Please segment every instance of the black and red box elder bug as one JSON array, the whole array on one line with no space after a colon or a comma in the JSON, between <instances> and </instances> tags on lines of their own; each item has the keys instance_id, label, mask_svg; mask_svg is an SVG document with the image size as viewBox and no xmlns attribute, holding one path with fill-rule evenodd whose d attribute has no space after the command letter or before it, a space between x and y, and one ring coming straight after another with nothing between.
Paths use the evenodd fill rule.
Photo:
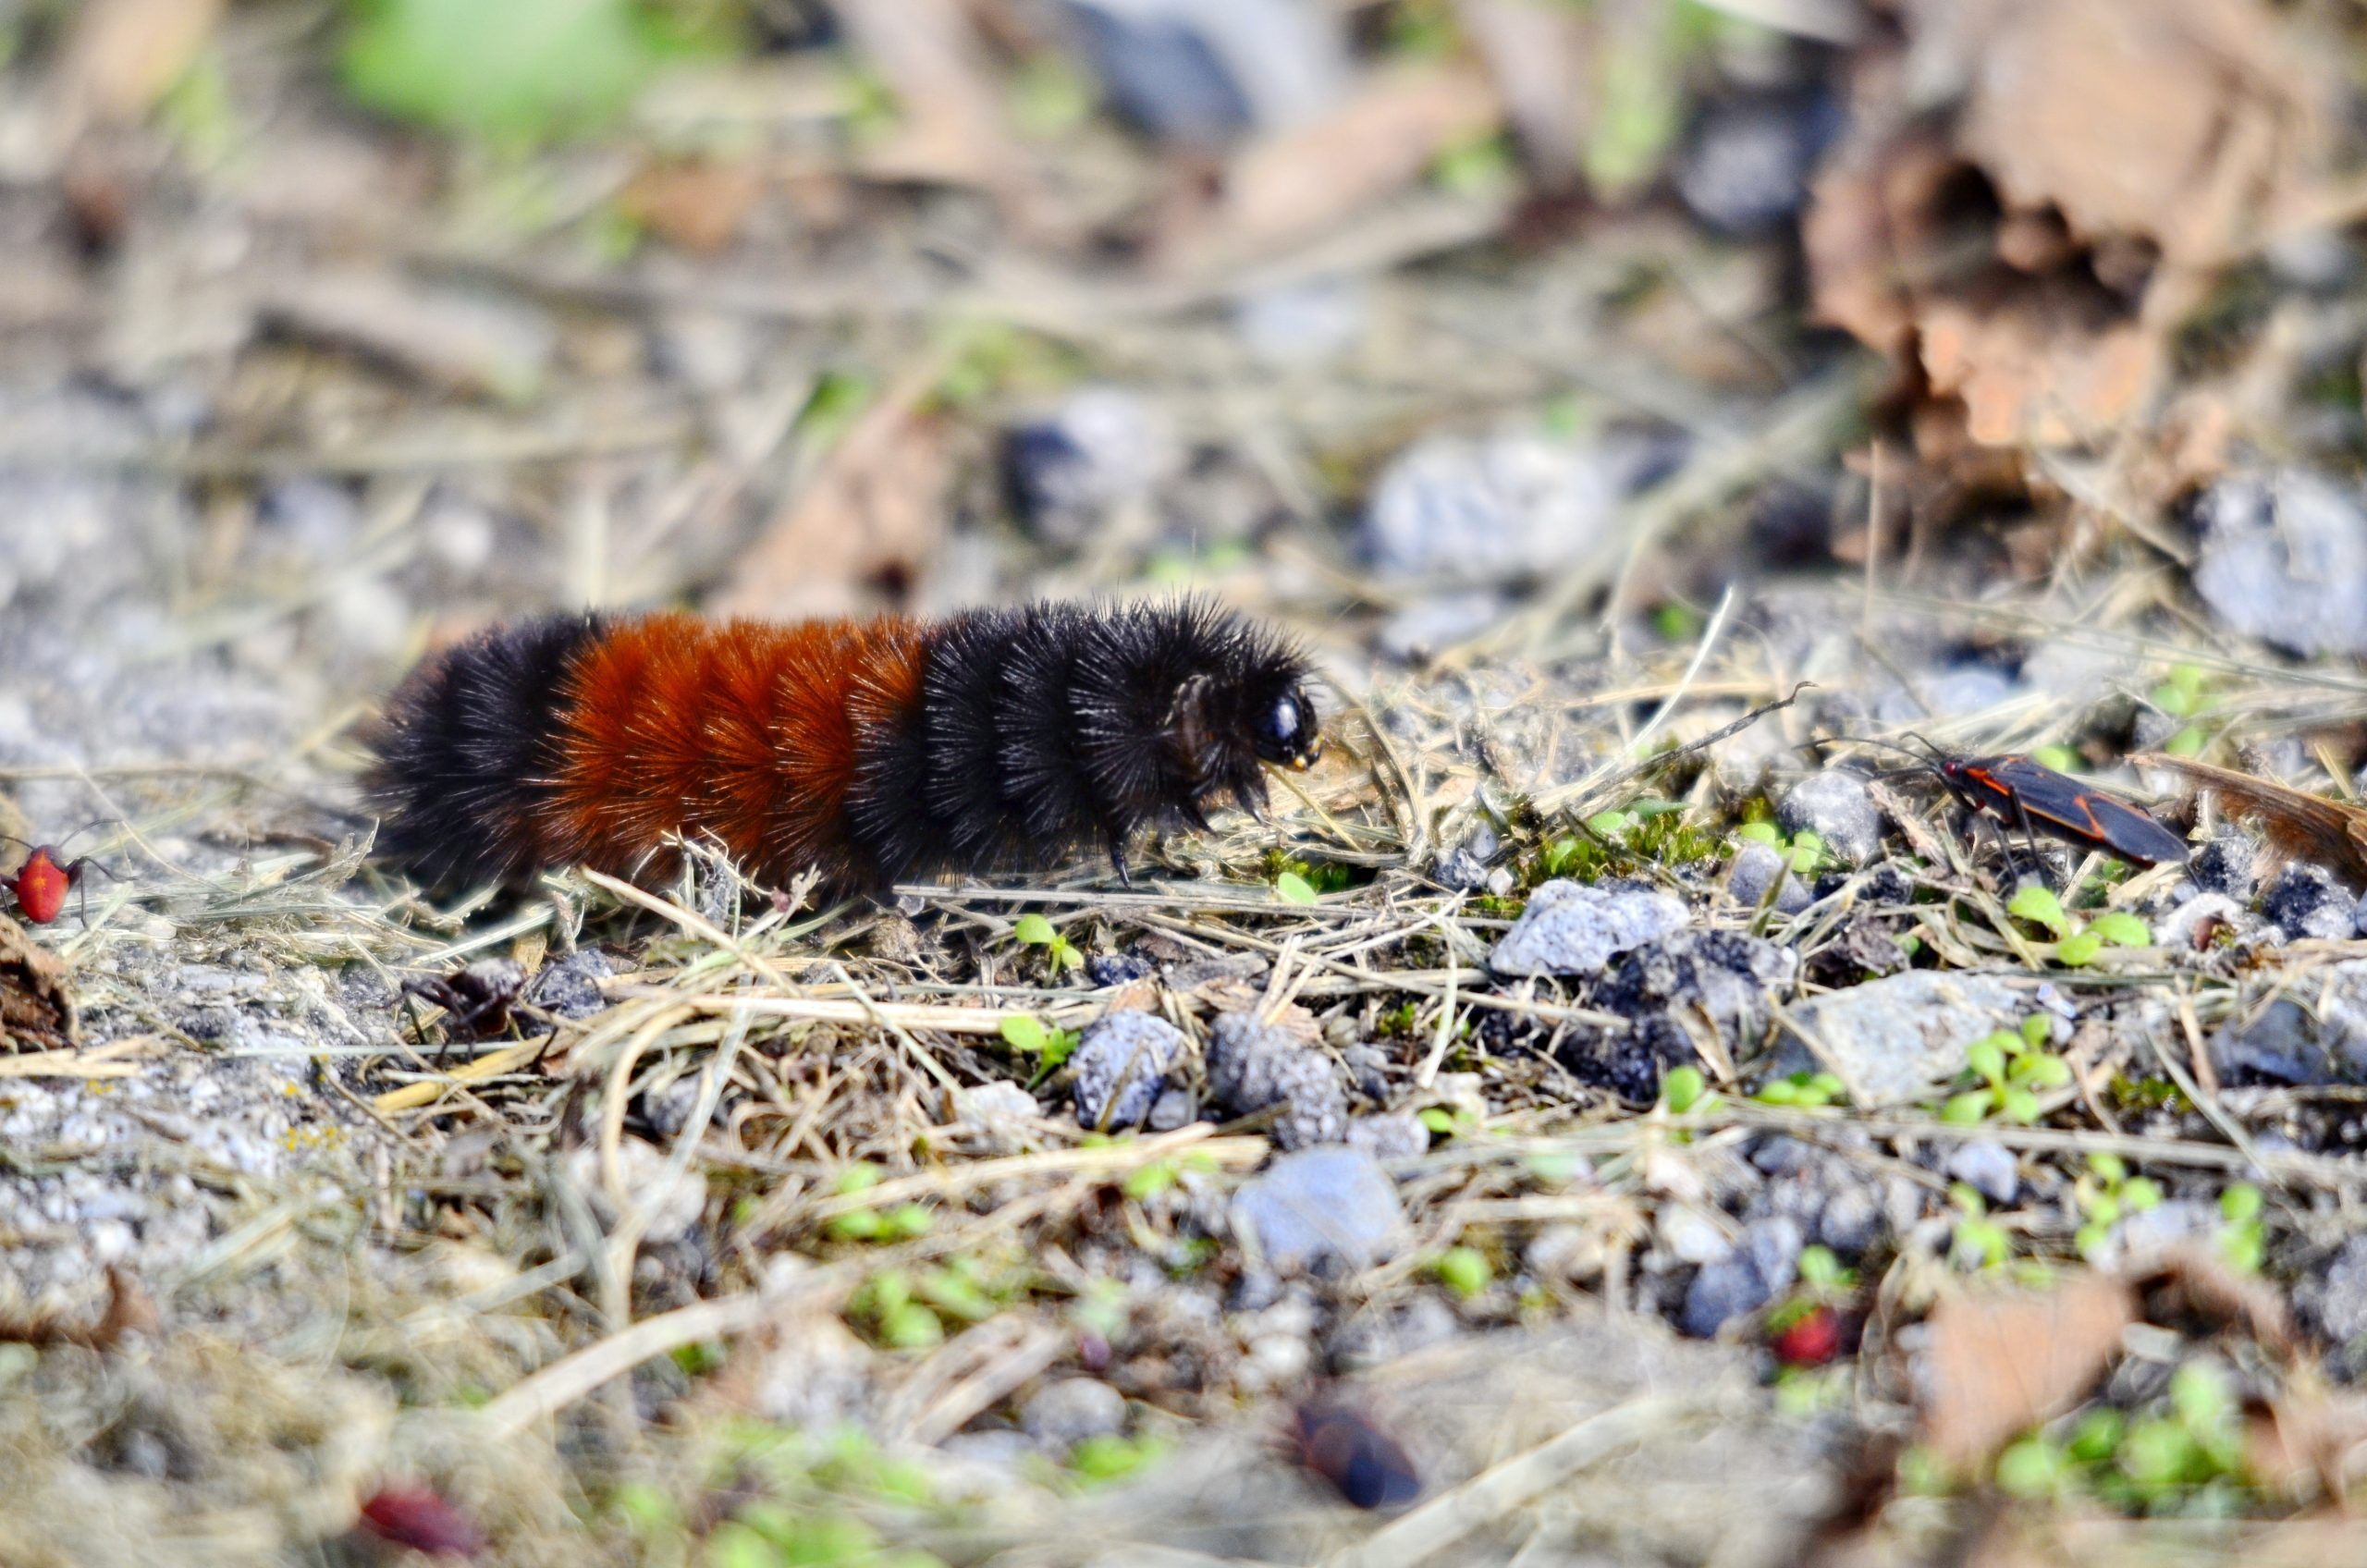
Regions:
<instances>
[{"instance_id":1,"label":"black and red box elder bug","mask_svg":"<svg viewBox=\"0 0 2367 1568\"><path fill-rule=\"evenodd\" d=\"M2105 851L2129 863L2146 865L2185 861L2189 845L2140 807L2019 753L1973 757L1950 754L1919 735L1932 754L1922 762L1961 802L2029 833L2042 833L2079 848Z\"/></svg>"}]
</instances>

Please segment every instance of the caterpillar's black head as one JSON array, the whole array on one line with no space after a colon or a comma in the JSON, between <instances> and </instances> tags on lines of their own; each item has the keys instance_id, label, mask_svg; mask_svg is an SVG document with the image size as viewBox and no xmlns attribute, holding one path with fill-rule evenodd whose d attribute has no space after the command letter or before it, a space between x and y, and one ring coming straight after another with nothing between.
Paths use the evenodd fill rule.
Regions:
<instances>
[{"instance_id":1,"label":"caterpillar's black head","mask_svg":"<svg viewBox=\"0 0 2367 1568\"><path fill-rule=\"evenodd\" d=\"M1304 770L1321 753L1319 714L1309 688L1309 672L1303 655L1265 629L1231 614L1191 606L1191 659L1179 670L1164 735L1184 816L1196 820L1206 805L1227 794L1245 809L1257 813L1266 800L1265 763Z\"/></svg>"},{"instance_id":2,"label":"caterpillar's black head","mask_svg":"<svg viewBox=\"0 0 2367 1568\"><path fill-rule=\"evenodd\" d=\"M1311 692L1311 671L1304 655L1272 630L1205 599L1193 597L1103 612L1079 622L1083 640L1073 662L1073 707L1079 720L1071 743L1091 786L1095 815L1115 839L1136 825L1168 818L1205 828L1207 810L1228 800L1256 814L1265 805L1268 764L1305 768L1320 753L1319 715Z\"/></svg>"}]
</instances>

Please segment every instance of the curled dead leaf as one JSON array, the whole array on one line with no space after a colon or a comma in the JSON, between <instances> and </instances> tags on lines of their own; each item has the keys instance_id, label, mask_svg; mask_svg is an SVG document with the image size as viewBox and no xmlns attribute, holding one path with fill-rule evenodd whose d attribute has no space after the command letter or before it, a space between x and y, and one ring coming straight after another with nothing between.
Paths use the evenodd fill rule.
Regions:
<instances>
[{"instance_id":1,"label":"curled dead leaf","mask_svg":"<svg viewBox=\"0 0 2367 1568\"><path fill-rule=\"evenodd\" d=\"M2330 1389L2313 1378L2295 1378L2271 1397L2248 1425L2246 1447L2248 1471L2264 1489L2299 1501L2315 1494L2342 1498L2367 1464L2367 1398L2349 1390Z\"/></svg>"},{"instance_id":2,"label":"curled dead leaf","mask_svg":"<svg viewBox=\"0 0 2367 1568\"><path fill-rule=\"evenodd\" d=\"M1235 154L1223 174L1221 197L1213 210L1196 214L1189 227L1167 238L1163 260L1170 270L1185 274L1214 270L1275 251L1293 240L1336 227L1369 205L1418 179L1445 148L1499 127L1502 115L1495 89L1484 74L1462 66L1421 65L1378 70L1351 96L1322 117L1266 136Z\"/></svg>"},{"instance_id":3,"label":"curled dead leaf","mask_svg":"<svg viewBox=\"0 0 2367 1568\"><path fill-rule=\"evenodd\" d=\"M2324 61L2311 58L2290 20L2257 0L1909 0L1904 54L1877 45L1859 51L1858 129L1818 177L1803 230L1817 314L1900 360L1906 389L1926 406L1961 405L1961 418L1934 426L1909 418L1924 464L1957 476L1976 451L2099 447L2150 417L2167 374L2169 329L2194 305L2215 271L2254 250L2324 165L2332 82ZM1954 121L1932 116L1928 91L1935 81L1957 86Z\"/></svg>"},{"instance_id":4,"label":"curled dead leaf","mask_svg":"<svg viewBox=\"0 0 2367 1568\"><path fill-rule=\"evenodd\" d=\"M2074 235L2093 242L2116 236L2143 236L2173 267L2214 267L2252 248L2263 213L2297 172L2304 146L2314 138L2323 78L2265 6L2253 0L2083 0L2077 4L1984 0L1957 20L1978 38L1977 62L1957 135L1964 153L1989 173L2009 210L2057 213Z\"/></svg>"},{"instance_id":5,"label":"curled dead leaf","mask_svg":"<svg viewBox=\"0 0 2367 1568\"><path fill-rule=\"evenodd\" d=\"M2161 1254L2142 1276L2132 1281L2141 1288L2158 1288L2167 1292L2169 1310L2235 1328L2277 1355L2289 1356L2298 1349L2299 1341L2281 1292L2260 1279L2237 1273L2213 1247L2188 1243Z\"/></svg>"},{"instance_id":6,"label":"curled dead leaf","mask_svg":"<svg viewBox=\"0 0 2367 1568\"><path fill-rule=\"evenodd\" d=\"M2069 1275L2052 1291L1968 1293L1944 1298L1930 1316L1925 1438L1941 1461L1966 1472L1978 1466L2015 1434L2068 1409L2082 1397L2117 1354L2123 1330L2138 1317L2136 1292L2122 1280L2091 1272Z\"/></svg>"},{"instance_id":7,"label":"curled dead leaf","mask_svg":"<svg viewBox=\"0 0 2367 1568\"><path fill-rule=\"evenodd\" d=\"M721 251L738 238L765 189L764 174L752 163L742 159L693 158L653 162L634 178L619 197L619 206L630 217L671 244L703 255Z\"/></svg>"},{"instance_id":8,"label":"curled dead leaf","mask_svg":"<svg viewBox=\"0 0 2367 1568\"><path fill-rule=\"evenodd\" d=\"M36 941L16 922L0 915L0 1049L12 1052L71 1049L79 1044L79 1028L68 966Z\"/></svg>"}]
</instances>

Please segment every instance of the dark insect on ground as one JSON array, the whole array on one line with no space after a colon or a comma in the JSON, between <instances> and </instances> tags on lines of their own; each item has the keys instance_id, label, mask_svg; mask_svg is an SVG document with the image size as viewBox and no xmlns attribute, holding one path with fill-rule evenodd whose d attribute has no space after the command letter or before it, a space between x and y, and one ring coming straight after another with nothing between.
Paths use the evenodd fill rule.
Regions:
<instances>
[{"instance_id":1,"label":"dark insect on ground","mask_svg":"<svg viewBox=\"0 0 2367 1568\"><path fill-rule=\"evenodd\" d=\"M1916 735L1930 753L1912 771L1930 771L1962 803L2020 830L2027 837L2042 834L2082 849L2103 851L2142 866L2186 860L2189 844L2139 806L2018 753L1981 757L1954 755ZM1889 747L1889 742L1867 740L1857 743ZM1907 747L1891 747L1915 755Z\"/></svg>"},{"instance_id":2,"label":"dark insect on ground","mask_svg":"<svg viewBox=\"0 0 2367 1568\"><path fill-rule=\"evenodd\" d=\"M1289 1437L1292 1457L1302 1468L1326 1481L1345 1501L1358 1509L1380 1511L1406 1506L1421 1496L1422 1483L1417 1468L1402 1444L1362 1412L1332 1399L1318 1396L1301 1403L1294 1411Z\"/></svg>"},{"instance_id":3,"label":"dark insect on ground","mask_svg":"<svg viewBox=\"0 0 2367 1568\"><path fill-rule=\"evenodd\" d=\"M446 1011L445 1025L449 1035L457 1039L478 1039L504 1032L510 1021L511 1010L525 988L529 975L517 961L504 957L481 959L446 975L404 981L401 989L405 998L415 997Z\"/></svg>"}]
</instances>

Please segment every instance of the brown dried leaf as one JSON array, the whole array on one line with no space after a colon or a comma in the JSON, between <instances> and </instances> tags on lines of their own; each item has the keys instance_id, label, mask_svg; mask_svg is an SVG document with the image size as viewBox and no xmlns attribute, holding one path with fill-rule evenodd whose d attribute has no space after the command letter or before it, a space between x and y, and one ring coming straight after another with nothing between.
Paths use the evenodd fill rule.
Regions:
<instances>
[{"instance_id":1,"label":"brown dried leaf","mask_svg":"<svg viewBox=\"0 0 2367 1568\"><path fill-rule=\"evenodd\" d=\"M1905 9L1912 65L1878 47L1861 52L1858 134L1820 174L1803 229L1817 313L1885 352L1916 358L1905 381L1925 408L1962 409L1958 421L1910 421L1926 468L1974 484L1981 453L2101 444L2145 420L2166 376L2168 326L2189 309L2213 270L2256 248L2323 158L2328 72L2300 55L2294 31L2256 0L1911 0ZM1911 83L1955 73L1966 83L1954 126L1935 125L1913 100Z\"/></svg>"},{"instance_id":2,"label":"brown dried leaf","mask_svg":"<svg viewBox=\"0 0 2367 1568\"><path fill-rule=\"evenodd\" d=\"M1271 251L1293 240L1339 226L1367 206L1421 178L1440 153L1457 141L1497 129L1502 116L1494 88L1483 75L1464 66L1423 65L1377 70L1353 95L1325 116L1257 141L1234 155L1224 174L1222 197L1201 228L1171 239L1166 261L1171 270L1196 273Z\"/></svg>"},{"instance_id":3,"label":"brown dried leaf","mask_svg":"<svg viewBox=\"0 0 2367 1568\"><path fill-rule=\"evenodd\" d=\"M2319 1493L2342 1498L2367 1459L2367 1397L2349 1390L2330 1390L2313 1378L2296 1378L2268 1399L2265 1410L2251 1419L2247 1442L2248 1469L2263 1488L2299 1500Z\"/></svg>"},{"instance_id":4,"label":"brown dried leaf","mask_svg":"<svg viewBox=\"0 0 2367 1568\"><path fill-rule=\"evenodd\" d=\"M2310 94L2318 76L2257 0L2084 0L2080 5L1987 0L1968 18L1979 58L1957 135L1964 152L1989 173L2008 206L2027 212L2053 209L2085 240L2132 235L2151 239L2172 266L2214 266L2252 248L2263 214L2292 175L2314 115Z\"/></svg>"},{"instance_id":5,"label":"brown dried leaf","mask_svg":"<svg viewBox=\"0 0 2367 1568\"><path fill-rule=\"evenodd\" d=\"M619 206L632 219L670 243L701 255L718 251L737 239L766 187L761 170L746 160L692 158L653 162L640 172L619 196Z\"/></svg>"},{"instance_id":6,"label":"brown dried leaf","mask_svg":"<svg viewBox=\"0 0 2367 1568\"><path fill-rule=\"evenodd\" d=\"M70 970L60 959L32 940L20 925L0 915L0 1049L13 1052L69 1049L79 1045L79 1027L70 984Z\"/></svg>"},{"instance_id":7,"label":"brown dried leaf","mask_svg":"<svg viewBox=\"0 0 2367 1568\"><path fill-rule=\"evenodd\" d=\"M2201 1318L2238 1328L2265 1348L2281 1355L2292 1355L2299 1343L2281 1292L2266 1281L2237 1273L2213 1247L2188 1243L2161 1254L2143 1276L2132 1281L2143 1288L2159 1284L2176 1294L2176 1305Z\"/></svg>"},{"instance_id":8,"label":"brown dried leaf","mask_svg":"<svg viewBox=\"0 0 2367 1568\"><path fill-rule=\"evenodd\" d=\"M1923 273L1918 259L1939 237L1940 197L1962 165L1940 137L1926 134L1870 148L1853 148L1830 162L1812 182L1810 204L1803 218L1802 240L1812 277L1816 319L1842 328L1877 350L1894 351L1906 346L1916 321L1915 297L1908 280Z\"/></svg>"},{"instance_id":9,"label":"brown dried leaf","mask_svg":"<svg viewBox=\"0 0 2367 1568\"><path fill-rule=\"evenodd\" d=\"M66 48L61 79L71 102L82 111L102 120L126 121L143 116L190 68L213 34L227 7L225 0L86 0Z\"/></svg>"},{"instance_id":10,"label":"brown dried leaf","mask_svg":"<svg viewBox=\"0 0 2367 1568\"><path fill-rule=\"evenodd\" d=\"M2346 869L2354 878L2367 879L2367 809L2317 796L2244 773L2165 753L2146 753L2130 759L2140 766L2162 767L2180 775L2196 793L2212 793L2229 814L2260 824L2275 848L2287 856Z\"/></svg>"},{"instance_id":11,"label":"brown dried leaf","mask_svg":"<svg viewBox=\"0 0 2367 1568\"><path fill-rule=\"evenodd\" d=\"M1959 397L1966 407L1968 435L1982 446L2054 447L2092 444L2106 438L2138 413L2165 369L2165 345L2157 334L2131 320L2102 320L2059 292L2040 287L1986 312L1954 300L1932 303L1921 317L1920 351L1924 370L1933 392Z\"/></svg>"},{"instance_id":12,"label":"brown dried leaf","mask_svg":"<svg viewBox=\"0 0 2367 1568\"><path fill-rule=\"evenodd\" d=\"M2046 1292L2016 1292L1951 1296L1939 1303L1930 1317L1929 1390L1924 1415L1925 1437L1943 1462L1966 1471L1976 1467L2014 1434L2067 1409L2083 1395L2117 1353L2123 1329L2137 1319L2137 1295L2126 1282L2093 1273L2079 1273Z\"/></svg>"},{"instance_id":13,"label":"brown dried leaf","mask_svg":"<svg viewBox=\"0 0 2367 1568\"><path fill-rule=\"evenodd\" d=\"M742 558L729 583L708 607L714 613L786 619L846 615L876 608L874 585L883 579L920 577L943 535L953 470L941 424L914 411L920 396L936 378L933 366L928 374L910 376L855 423L812 482Z\"/></svg>"}]
</instances>

